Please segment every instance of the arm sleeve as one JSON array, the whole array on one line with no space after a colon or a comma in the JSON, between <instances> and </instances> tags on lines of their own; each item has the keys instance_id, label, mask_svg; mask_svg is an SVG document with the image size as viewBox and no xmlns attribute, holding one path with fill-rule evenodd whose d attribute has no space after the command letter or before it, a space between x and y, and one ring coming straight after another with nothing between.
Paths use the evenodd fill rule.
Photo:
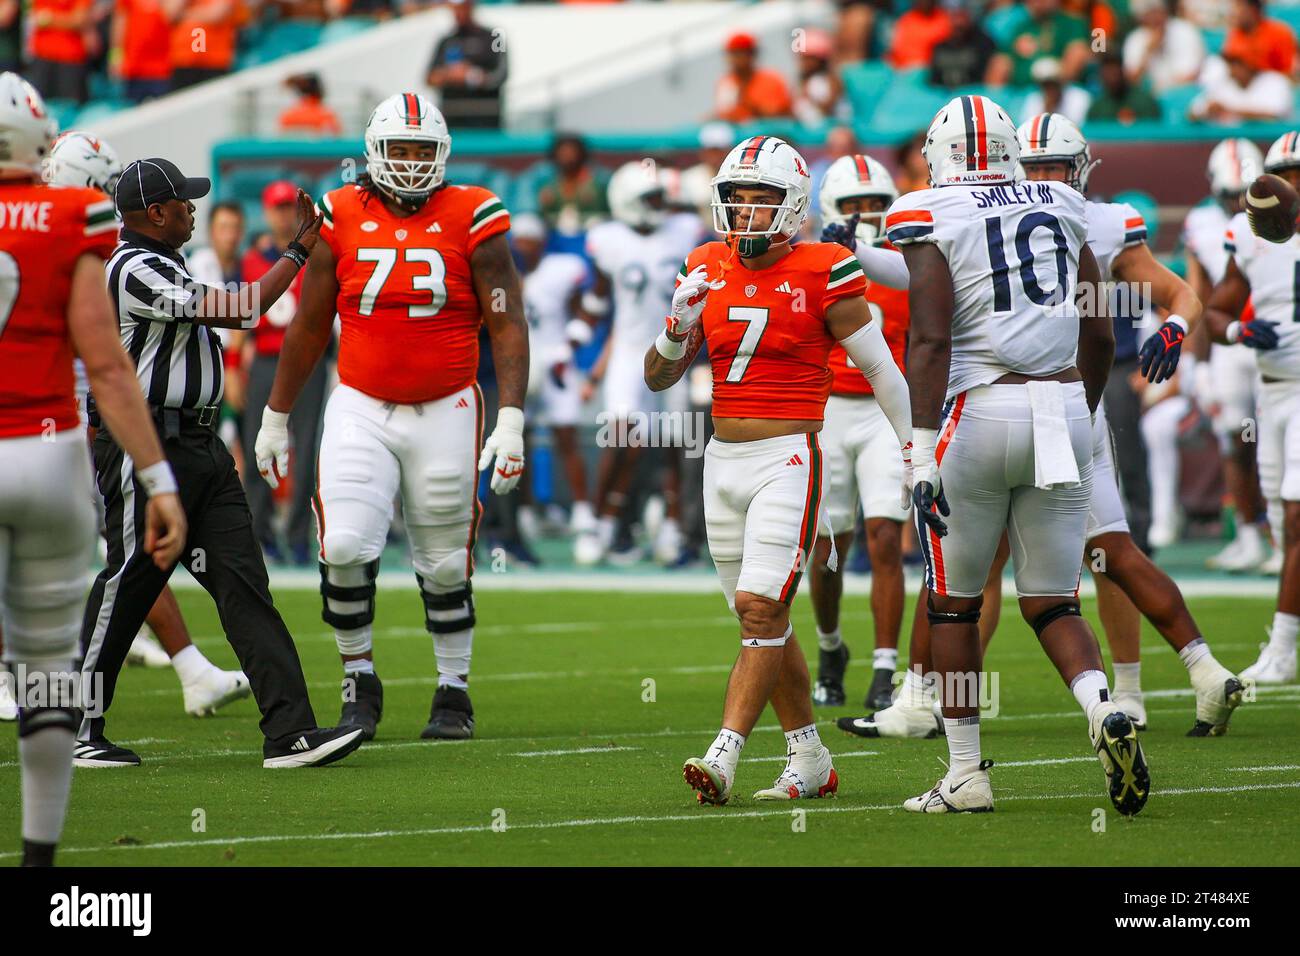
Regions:
<instances>
[{"instance_id":1,"label":"arm sleeve","mask_svg":"<svg viewBox=\"0 0 1300 956\"><path fill-rule=\"evenodd\" d=\"M905 447L912 439L910 392L905 378L894 359L878 322L873 320L839 343L868 380L881 409L885 414L895 432L901 447Z\"/></svg>"},{"instance_id":2,"label":"arm sleeve","mask_svg":"<svg viewBox=\"0 0 1300 956\"><path fill-rule=\"evenodd\" d=\"M877 284L895 289L908 289L910 272L909 274L903 255L895 250L881 248L858 241L855 248L855 254L867 278Z\"/></svg>"}]
</instances>

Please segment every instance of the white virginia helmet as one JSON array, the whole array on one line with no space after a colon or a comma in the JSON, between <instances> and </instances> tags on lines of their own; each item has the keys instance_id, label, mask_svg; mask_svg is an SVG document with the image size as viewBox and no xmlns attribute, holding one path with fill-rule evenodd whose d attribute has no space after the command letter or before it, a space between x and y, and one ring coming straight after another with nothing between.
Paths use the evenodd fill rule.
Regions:
<instances>
[{"instance_id":1,"label":"white virginia helmet","mask_svg":"<svg viewBox=\"0 0 1300 956\"><path fill-rule=\"evenodd\" d=\"M611 177L607 191L609 207L614 218L635 229L654 229L664 221L666 214L666 199L664 182L655 163L650 160L629 161L618 168Z\"/></svg>"},{"instance_id":2,"label":"white virginia helmet","mask_svg":"<svg viewBox=\"0 0 1300 956\"><path fill-rule=\"evenodd\" d=\"M749 138L733 148L724 160L712 183L712 206L715 231L724 235L742 257L755 257L763 254L775 238L778 242L793 238L806 220L810 203L811 179L802 156L785 141L775 137L759 135ZM784 192L780 202L775 205L736 202L734 198L734 188L753 185L772 186ZM772 221L768 227L760 231L750 229L740 232L731 227L733 216L744 209L755 213L760 209L772 210Z\"/></svg>"},{"instance_id":3,"label":"white virginia helmet","mask_svg":"<svg viewBox=\"0 0 1300 956\"><path fill-rule=\"evenodd\" d=\"M1264 171L1264 159L1259 149L1251 141L1241 138L1228 138L1216 145L1208 158L1207 173L1213 195L1221 197L1234 197L1239 195Z\"/></svg>"},{"instance_id":4,"label":"white virginia helmet","mask_svg":"<svg viewBox=\"0 0 1300 956\"><path fill-rule=\"evenodd\" d=\"M1018 155L1015 125L1003 109L986 96L967 95L954 98L935 115L929 127L922 151L929 167L931 184L936 187L959 184L999 183L1013 181Z\"/></svg>"},{"instance_id":5,"label":"white virginia helmet","mask_svg":"<svg viewBox=\"0 0 1300 956\"><path fill-rule=\"evenodd\" d=\"M884 200L885 210L878 213L861 213L856 233L857 238L869 243L884 242L884 222L887 210L898 197L898 191L888 171L880 162L866 155L855 154L840 157L829 166L821 181L819 200L822 225L847 223L852 215L841 211L840 203L847 199L879 197Z\"/></svg>"},{"instance_id":6,"label":"white virginia helmet","mask_svg":"<svg viewBox=\"0 0 1300 956\"><path fill-rule=\"evenodd\" d=\"M443 183L446 164L450 153L451 137L443 116L427 97L415 93L394 94L379 104L372 113L367 123L364 136L366 168L372 182L396 199L408 205L420 205ZM388 158L389 143L398 142L427 142L436 144L435 159L428 161L392 160Z\"/></svg>"},{"instance_id":7,"label":"white virginia helmet","mask_svg":"<svg viewBox=\"0 0 1300 956\"><path fill-rule=\"evenodd\" d=\"M68 131L58 136L52 146L45 167L45 178L50 184L97 189L112 197L123 168L115 151L108 143L85 131Z\"/></svg>"},{"instance_id":8,"label":"white virginia helmet","mask_svg":"<svg viewBox=\"0 0 1300 956\"><path fill-rule=\"evenodd\" d=\"M1063 162L1070 165L1070 173L1067 182L1078 191L1085 194L1091 172L1099 162L1091 159L1089 145L1077 126L1065 116L1055 113L1042 113L1034 116L1019 127L1017 134L1021 166L1050 162Z\"/></svg>"},{"instance_id":9,"label":"white virginia helmet","mask_svg":"<svg viewBox=\"0 0 1300 956\"><path fill-rule=\"evenodd\" d=\"M1275 173L1283 169L1300 165L1300 132L1293 130L1281 136L1271 145L1264 158L1263 168L1266 173Z\"/></svg>"},{"instance_id":10,"label":"white virginia helmet","mask_svg":"<svg viewBox=\"0 0 1300 956\"><path fill-rule=\"evenodd\" d=\"M27 82L14 72L0 73L0 179L39 176L57 130L57 122L48 115L40 94Z\"/></svg>"}]
</instances>

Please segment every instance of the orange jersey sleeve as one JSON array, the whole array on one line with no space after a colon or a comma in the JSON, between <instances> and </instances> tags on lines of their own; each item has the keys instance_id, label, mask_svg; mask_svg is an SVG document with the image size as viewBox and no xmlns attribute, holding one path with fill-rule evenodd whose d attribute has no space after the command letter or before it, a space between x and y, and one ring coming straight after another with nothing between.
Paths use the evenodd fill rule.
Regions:
<instances>
[{"instance_id":1,"label":"orange jersey sleeve","mask_svg":"<svg viewBox=\"0 0 1300 956\"><path fill-rule=\"evenodd\" d=\"M898 367L904 371L909 325L908 290L893 289L871 282L867 287L865 294L874 321L879 322L888 345ZM833 376L832 395L863 396L873 394L872 387L860 370L854 366L843 348L837 343L831 351L830 363Z\"/></svg>"},{"instance_id":2,"label":"orange jersey sleeve","mask_svg":"<svg viewBox=\"0 0 1300 956\"><path fill-rule=\"evenodd\" d=\"M79 427L72 370L73 352L67 321L72 278L78 258L86 253L105 260L112 252L118 230L111 199L96 190L34 185L0 188L0 439Z\"/></svg>"},{"instance_id":3,"label":"orange jersey sleeve","mask_svg":"<svg viewBox=\"0 0 1300 956\"><path fill-rule=\"evenodd\" d=\"M444 397L474 383L477 373L481 308L472 281L471 257L478 244L509 229L509 217L502 202L489 191L478 187L446 186L435 192L417 213L402 217L389 212L379 197L352 185L326 194L320 205L325 214L322 235L334 254L338 291L337 308L341 323L338 369L341 382L376 398L402 404L416 404Z\"/></svg>"},{"instance_id":4,"label":"orange jersey sleeve","mask_svg":"<svg viewBox=\"0 0 1300 956\"><path fill-rule=\"evenodd\" d=\"M833 378L827 361L834 342L825 324L825 309L843 297L863 294L864 281L858 260L841 247L822 243L801 244L777 264L762 270L748 270L724 243L714 242L696 249L685 263L687 272L703 263L711 280L725 283L709 292L702 320L708 352L714 375L713 416L821 420Z\"/></svg>"}]
</instances>

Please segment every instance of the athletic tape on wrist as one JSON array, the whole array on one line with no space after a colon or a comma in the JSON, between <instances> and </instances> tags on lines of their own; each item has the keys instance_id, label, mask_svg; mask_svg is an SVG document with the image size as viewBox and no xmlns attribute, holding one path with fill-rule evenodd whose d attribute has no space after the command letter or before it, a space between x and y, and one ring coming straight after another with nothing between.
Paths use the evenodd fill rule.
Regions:
<instances>
[{"instance_id":1,"label":"athletic tape on wrist","mask_svg":"<svg viewBox=\"0 0 1300 956\"><path fill-rule=\"evenodd\" d=\"M686 348L685 341L677 341L671 338L665 328L659 334L655 341L655 349L661 356L670 361L679 360L685 354Z\"/></svg>"}]
</instances>

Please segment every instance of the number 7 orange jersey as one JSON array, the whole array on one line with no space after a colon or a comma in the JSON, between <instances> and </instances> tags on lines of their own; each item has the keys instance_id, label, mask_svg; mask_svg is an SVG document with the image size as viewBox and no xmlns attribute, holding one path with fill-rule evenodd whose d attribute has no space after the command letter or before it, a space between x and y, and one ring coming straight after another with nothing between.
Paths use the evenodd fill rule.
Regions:
<instances>
[{"instance_id":1,"label":"number 7 orange jersey","mask_svg":"<svg viewBox=\"0 0 1300 956\"><path fill-rule=\"evenodd\" d=\"M341 323L338 369L341 382L379 400L401 404L417 404L442 398L474 383L478 366L478 337L482 311L472 281L471 256L480 243L509 229L509 216L502 201L481 187L448 185L436 190L417 213L404 218L390 213L378 195L351 185L325 194L319 205L325 216L321 236L333 253L338 286L337 309Z\"/></svg>"},{"instance_id":2,"label":"number 7 orange jersey","mask_svg":"<svg viewBox=\"0 0 1300 956\"><path fill-rule=\"evenodd\" d=\"M841 245L817 242L798 244L778 263L761 270L749 270L724 242L713 242L696 248L685 261L683 275L703 264L715 287L709 292L701 320L714 378L712 416L727 418L821 420L833 378L827 361L834 341L825 323L825 311L837 300L865 295L865 277L857 258Z\"/></svg>"}]
</instances>

